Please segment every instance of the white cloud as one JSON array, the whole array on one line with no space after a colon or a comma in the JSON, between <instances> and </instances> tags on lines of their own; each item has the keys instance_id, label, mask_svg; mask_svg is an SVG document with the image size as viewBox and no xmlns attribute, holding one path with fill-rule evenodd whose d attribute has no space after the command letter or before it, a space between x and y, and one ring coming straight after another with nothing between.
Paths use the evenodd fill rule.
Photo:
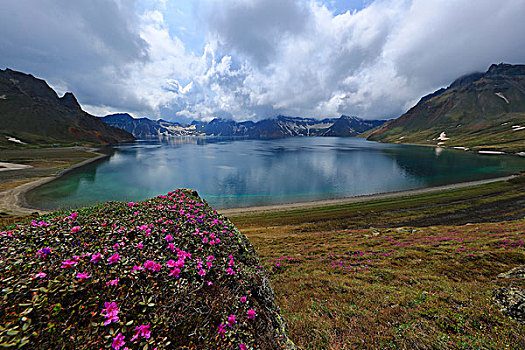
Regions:
<instances>
[{"instance_id":1,"label":"white cloud","mask_svg":"<svg viewBox=\"0 0 525 350\"><path fill-rule=\"evenodd\" d=\"M138 116L171 118L175 116L208 120L216 116L230 117L238 120L266 118L280 113L295 116L332 117L343 114L372 118L396 117L413 105L421 96L449 83L460 75L477 70L485 71L492 62L524 63L525 0L508 0L503 2L459 0L376 0L360 10L340 11L342 2L338 2L338 12L334 12L334 1L262 0L181 0L181 8L166 0L140 0L140 11L134 1L112 0L93 0L88 6L80 2L44 2L36 0L7 0L0 15L0 65L22 70L44 78L61 91L72 90L84 107L96 114L128 110ZM195 30L203 33L203 42L187 42L201 36ZM181 22L180 11L193 19ZM192 33L189 37L180 28L189 26Z\"/></svg>"}]
</instances>

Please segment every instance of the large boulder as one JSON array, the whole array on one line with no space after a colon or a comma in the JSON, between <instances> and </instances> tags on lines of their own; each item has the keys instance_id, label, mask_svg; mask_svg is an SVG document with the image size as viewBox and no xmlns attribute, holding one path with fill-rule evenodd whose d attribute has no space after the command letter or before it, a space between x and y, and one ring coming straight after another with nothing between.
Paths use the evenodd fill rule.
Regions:
<instances>
[{"instance_id":1,"label":"large boulder","mask_svg":"<svg viewBox=\"0 0 525 350\"><path fill-rule=\"evenodd\" d=\"M291 349L296 348L286 335L284 322L279 313L266 271L261 266L256 252L246 237L227 219L211 208L192 190L178 190L138 203L113 202L72 212L54 213L0 233L0 346L41 349L63 348L88 349Z\"/></svg>"}]
</instances>

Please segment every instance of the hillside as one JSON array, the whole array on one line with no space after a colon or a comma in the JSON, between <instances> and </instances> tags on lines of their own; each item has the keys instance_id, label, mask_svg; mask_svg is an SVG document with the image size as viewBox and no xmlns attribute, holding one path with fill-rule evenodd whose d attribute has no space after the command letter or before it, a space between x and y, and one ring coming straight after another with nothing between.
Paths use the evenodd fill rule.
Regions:
<instances>
[{"instance_id":1,"label":"hillside","mask_svg":"<svg viewBox=\"0 0 525 350\"><path fill-rule=\"evenodd\" d=\"M61 144L69 145L74 144L110 144L134 140L133 136L127 132L107 125L95 117L83 111L72 93L66 93L61 99L49 86L46 82L27 74L8 69L0 71L0 147L19 146L27 145L32 146L38 145Z\"/></svg>"},{"instance_id":2,"label":"hillside","mask_svg":"<svg viewBox=\"0 0 525 350\"><path fill-rule=\"evenodd\" d=\"M191 190L177 190L147 201L136 203L111 202L100 206L82 209L77 212L55 213L21 225L12 226L0 234L0 243L3 249L0 271L0 326L0 342L2 346L37 349L65 348L88 349L108 348L153 349L295 349L286 336L284 322L279 313L267 275L249 241L224 217L211 208Z\"/></svg>"},{"instance_id":3,"label":"hillside","mask_svg":"<svg viewBox=\"0 0 525 350\"><path fill-rule=\"evenodd\" d=\"M525 210L525 180L524 176L505 182L411 196L336 205L234 213L225 213L252 242L264 266L270 271L277 302L286 317L289 335L299 349L429 349L525 349L525 276L524 272ZM521 276L516 271L521 266Z\"/></svg>"},{"instance_id":4,"label":"hillside","mask_svg":"<svg viewBox=\"0 0 525 350\"><path fill-rule=\"evenodd\" d=\"M387 123L369 135L368 139L373 141L440 145L452 147L464 147L489 150L502 150L512 152L525 151L525 65L500 64L491 66L486 73L475 73L459 78L448 87L437 91L424 97L404 115Z\"/></svg>"},{"instance_id":5,"label":"hillside","mask_svg":"<svg viewBox=\"0 0 525 350\"><path fill-rule=\"evenodd\" d=\"M117 114L100 118L105 122L112 126L121 128L131 133L136 137L146 139L167 136L197 135L204 136L239 137L261 139L300 136L355 136L365 131L382 124L383 120L365 120L355 117L341 116L340 118L319 120L311 118L307 118L280 116L255 122L251 121L238 122L231 120L216 118L208 122L195 121L188 125L160 120L154 121L147 118L134 119L128 114Z\"/></svg>"}]
</instances>

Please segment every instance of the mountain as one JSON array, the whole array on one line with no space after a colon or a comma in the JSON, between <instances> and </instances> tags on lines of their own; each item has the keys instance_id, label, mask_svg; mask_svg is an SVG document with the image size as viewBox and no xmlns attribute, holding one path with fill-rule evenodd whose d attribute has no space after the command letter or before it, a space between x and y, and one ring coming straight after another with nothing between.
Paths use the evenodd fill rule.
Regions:
<instances>
[{"instance_id":1,"label":"mountain","mask_svg":"<svg viewBox=\"0 0 525 350\"><path fill-rule=\"evenodd\" d=\"M160 120L154 121L146 118L134 119L127 114L117 114L104 117L102 120L110 125L121 128L131 133L138 138L155 138L161 136L197 135L206 136L260 138L264 139L300 136L353 136L382 124L385 121L369 121L354 117L341 116L341 118L319 120L311 118L306 118L279 116L273 119L266 119L256 122L250 121L238 122L220 118L216 118L208 122L195 121L187 125Z\"/></svg>"},{"instance_id":2,"label":"mountain","mask_svg":"<svg viewBox=\"0 0 525 350\"><path fill-rule=\"evenodd\" d=\"M84 112L73 94L69 92L60 98L56 93L45 81L21 72L6 69L0 71L0 146L6 146L24 143L32 145L51 144L110 144L134 140L133 136L128 132L109 126L96 117Z\"/></svg>"},{"instance_id":3,"label":"mountain","mask_svg":"<svg viewBox=\"0 0 525 350\"><path fill-rule=\"evenodd\" d=\"M323 135L324 136L356 136L366 131L374 128L381 125L386 121L382 120L364 120L356 117L343 115L333 123Z\"/></svg>"},{"instance_id":4,"label":"mountain","mask_svg":"<svg viewBox=\"0 0 525 350\"><path fill-rule=\"evenodd\" d=\"M368 135L369 140L385 142L428 144L491 150L502 150L510 152L525 151L525 65L498 64L491 66L487 72L470 74L457 79L449 86L424 97L412 108L406 113L397 119L389 121Z\"/></svg>"},{"instance_id":5,"label":"mountain","mask_svg":"<svg viewBox=\"0 0 525 350\"><path fill-rule=\"evenodd\" d=\"M187 128L180 124L162 120L155 121L147 118L134 119L128 113L123 113L119 114L113 114L101 118L102 121L110 125L127 131L136 137L141 139L158 137L161 136L172 136L191 135L191 128Z\"/></svg>"}]
</instances>

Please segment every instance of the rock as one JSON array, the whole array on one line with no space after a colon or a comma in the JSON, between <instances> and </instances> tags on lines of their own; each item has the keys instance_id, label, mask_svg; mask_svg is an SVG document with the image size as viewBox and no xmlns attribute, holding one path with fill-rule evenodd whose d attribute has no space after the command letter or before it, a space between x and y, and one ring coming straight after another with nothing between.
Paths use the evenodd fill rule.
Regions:
<instances>
[{"instance_id":1,"label":"rock","mask_svg":"<svg viewBox=\"0 0 525 350\"><path fill-rule=\"evenodd\" d=\"M84 208L71 212L56 212L19 225L13 225L0 233L0 245L3 249L0 261L0 345L6 347L28 344L34 349L72 348L79 349L109 348L117 341L133 348L139 348L178 349L241 349L240 345L263 350L296 348L286 334L286 326L275 301L268 274L262 267L257 253L246 237L227 219L207 205L194 190L175 190L139 203L110 202L94 207Z\"/></svg>"},{"instance_id":2,"label":"rock","mask_svg":"<svg viewBox=\"0 0 525 350\"><path fill-rule=\"evenodd\" d=\"M498 277L499 278L521 279L525 279L525 265L523 265L518 267L517 267L507 272L499 274Z\"/></svg>"},{"instance_id":3,"label":"rock","mask_svg":"<svg viewBox=\"0 0 525 350\"><path fill-rule=\"evenodd\" d=\"M492 298L493 302L498 309L506 316L512 319L516 320L520 322L525 322L525 291L518 288L500 288L495 290L492 294Z\"/></svg>"}]
</instances>

